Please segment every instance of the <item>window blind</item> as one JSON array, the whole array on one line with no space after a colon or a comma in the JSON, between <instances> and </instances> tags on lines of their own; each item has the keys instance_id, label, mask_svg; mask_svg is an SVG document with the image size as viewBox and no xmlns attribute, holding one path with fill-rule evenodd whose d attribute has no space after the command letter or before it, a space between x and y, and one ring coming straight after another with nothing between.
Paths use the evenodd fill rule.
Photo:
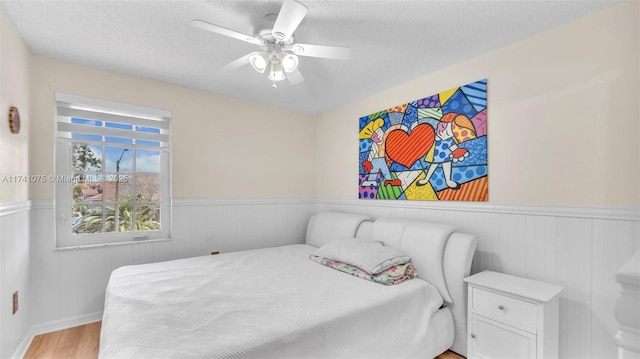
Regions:
<instances>
[{"instance_id":1,"label":"window blind","mask_svg":"<svg viewBox=\"0 0 640 359\"><path fill-rule=\"evenodd\" d=\"M94 135L106 137L110 136L132 140L133 145L138 140L159 142L159 148L169 148L169 124L170 112L157 109L134 105L126 105L118 104L117 107L108 101L92 99L72 95L56 94L57 132L57 137L61 139L72 139L73 135ZM114 113L113 107L123 110ZM72 121L72 119L81 119L84 121Z\"/></svg>"}]
</instances>

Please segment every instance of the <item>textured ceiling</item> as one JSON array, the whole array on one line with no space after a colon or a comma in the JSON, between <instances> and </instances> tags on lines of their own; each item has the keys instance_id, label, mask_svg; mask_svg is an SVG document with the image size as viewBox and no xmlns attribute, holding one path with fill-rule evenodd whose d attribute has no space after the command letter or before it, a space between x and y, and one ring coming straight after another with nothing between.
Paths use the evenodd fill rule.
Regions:
<instances>
[{"instance_id":1,"label":"textured ceiling","mask_svg":"<svg viewBox=\"0 0 640 359\"><path fill-rule=\"evenodd\" d=\"M266 14L279 12L281 1L234 1L230 0L176 1L123 0L117 1L45 1L1 0L0 4L16 26L33 53L199 89L314 114L319 114L426 74L614 4L617 0L593 1L429 1L299 0L308 7L308 13L295 33L296 42L351 47L352 59L345 61L300 57L299 69L305 78L304 83L293 85L283 80L275 89L265 74L257 74L248 66L232 71L221 71L222 66L258 48L253 45L189 26L190 20L199 19L250 35Z\"/></svg>"}]
</instances>

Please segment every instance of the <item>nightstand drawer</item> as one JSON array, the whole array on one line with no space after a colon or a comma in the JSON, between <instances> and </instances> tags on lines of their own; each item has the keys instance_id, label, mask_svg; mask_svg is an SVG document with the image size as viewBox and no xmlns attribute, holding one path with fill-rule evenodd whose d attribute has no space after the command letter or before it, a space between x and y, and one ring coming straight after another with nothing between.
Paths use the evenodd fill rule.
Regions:
<instances>
[{"instance_id":1,"label":"nightstand drawer","mask_svg":"<svg viewBox=\"0 0 640 359\"><path fill-rule=\"evenodd\" d=\"M535 335L537 325L536 320L536 305L517 299L478 288L473 288L473 301L472 306L473 310L483 314L498 321L509 322L526 326L532 329L532 331Z\"/></svg>"}]
</instances>

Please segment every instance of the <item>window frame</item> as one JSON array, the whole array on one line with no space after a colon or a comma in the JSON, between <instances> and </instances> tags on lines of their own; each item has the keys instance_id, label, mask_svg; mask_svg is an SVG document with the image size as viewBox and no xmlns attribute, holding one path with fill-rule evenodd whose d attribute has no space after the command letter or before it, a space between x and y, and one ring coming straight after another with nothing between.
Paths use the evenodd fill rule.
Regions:
<instances>
[{"instance_id":1,"label":"window frame","mask_svg":"<svg viewBox=\"0 0 640 359\"><path fill-rule=\"evenodd\" d=\"M58 249L116 244L171 239L171 157L170 134L171 112L166 110L55 92L54 166L55 172L54 189L55 245ZM106 147L119 147L140 150L160 151L159 195L160 229L145 231L135 230L123 232L103 232L76 234L72 233L73 180L75 173L72 162L72 147L74 143ZM142 131L132 131L132 144L105 141L105 136L111 136L106 126L93 128L103 136L101 141L71 138L72 118L77 118L120 123L130 120L127 124L135 126L156 120L161 132L155 136L162 139L159 147L135 144ZM134 176L146 174L138 171L120 173L121 177L126 174ZM104 162L100 172L110 174ZM104 198L99 204L104 208L106 202ZM73 116L80 113L89 116ZM102 158L106 160L106 154L102 154Z\"/></svg>"}]
</instances>

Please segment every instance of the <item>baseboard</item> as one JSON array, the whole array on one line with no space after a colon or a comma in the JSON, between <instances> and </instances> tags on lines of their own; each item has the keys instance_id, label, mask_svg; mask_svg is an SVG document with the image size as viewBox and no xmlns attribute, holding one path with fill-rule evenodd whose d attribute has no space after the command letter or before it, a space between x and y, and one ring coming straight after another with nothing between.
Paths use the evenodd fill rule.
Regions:
<instances>
[{"instance_id":1,"label":"baseboard","mask_svg":"<svg viewBox=\"0 0 640 359\"><path fill-rule=\"evenodd\" d=\"M13 359L22 359L26 353L35 336L56 331L96 322L102 320L102 311L65 319L39 324L32 327L24 337L13 356Z\"/></svg>"},{"instance_id":2,"label":"baseboard","mask_svg":"<svg viewBox=\"0 0 640 359\"><path fill-rule=\"evenodd\" d=\"M20 343L13 356L12 355L12 359L22 359L25 355L35 335L33 332L33 328L31 328L26 334L23 338L23 339Z\"/></svg>"},{"instance_id":3,"label":"baseboard","mask_svg":"<svg viewBox=\"0 0 640 359\"><path fill-rule=\"evenodd\" d=\"M96 312L78 316L54 321L49 322L36 325L32 328L34 335L38 335L51 332L70 328L91 323L96 322L102 320L103 311L99 311L101 312Z\"/></svg>"}]
</instances>

